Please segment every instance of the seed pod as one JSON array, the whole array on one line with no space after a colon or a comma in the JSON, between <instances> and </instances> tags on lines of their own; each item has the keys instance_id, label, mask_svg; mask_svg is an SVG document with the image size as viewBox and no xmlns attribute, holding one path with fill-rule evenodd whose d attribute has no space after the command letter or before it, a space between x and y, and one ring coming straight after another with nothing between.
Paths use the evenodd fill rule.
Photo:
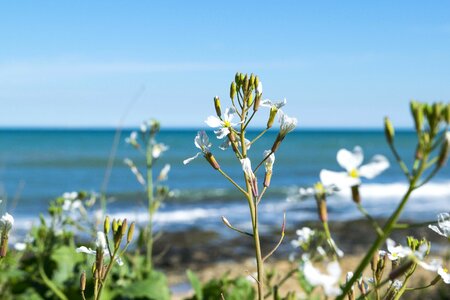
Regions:
<instances>
[{"instance_id":1,"label":"seed pod","mask_svg":"<svg viewBox=\"0 0 450 300\"><path fill-rule=\"evenodd\" d=\"M210 164L213 168L217 170L220 169L220 166L216 160L212 153L208 152L205 156L206 159Z\"/></svg>"},{"instance_id":2,"label":"seed pod","mask_svg":"<svg viewBox=\"0 0 450 300\"><path fill-rule=\"evenodd\" d=\"M357 185L351 187L352 194L352 198L355 203L360 203L361 201L361 199L359 191L359 186Z\"/></svg>"}]
</instances>

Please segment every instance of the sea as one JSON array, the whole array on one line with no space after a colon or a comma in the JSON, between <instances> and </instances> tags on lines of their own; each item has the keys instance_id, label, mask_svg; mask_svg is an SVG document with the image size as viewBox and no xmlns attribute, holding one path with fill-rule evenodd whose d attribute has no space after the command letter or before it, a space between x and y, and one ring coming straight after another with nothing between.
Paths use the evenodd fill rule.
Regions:
<instances>
[{"instance_id":1,"label":"sea","mask_svg":"<svg viewBox=\"0 0 450 300\"><path fill-rule=\"evenodd\" d=\"M14 235L24 234L32 225L37 223L40 215L48 218L47 208L49 202L66 192L83 191L98 193L104 192L108 200L106 210L111 217L124 218L144 224L147 220L145 191L124 162L125 158L131 158L143 173L145 169L144 155L125 142L132 129L0 129L0 200L0 213L7 211L15 217ZM261 230L273 230L280 227L285 213L288 229L305 222L317 220L315 199L299 200L298 188L311 186L319 180L319 172L323 169L343 171L336 160L336 153L340 148L352 149L357 145L362 147L366 164L376 154L386 155L391 164L390 168L372 180L363 180L361 187L362 205L376 218L386 218L394 210L407 188L407 180L392 155L381 130L370 130L304 129L289 133L276 154L271 185L259 205ZM221 217L226 217L234 226L245 229L250 227L248 204L234 186L208 164L201 156L187 165L183 165L183 160L196 154L194 139L197 131L193 129L165 129L157 134L157 141L169 145L169 150L163 153L154 166L156 175L166 163L172 166L167 180L163 183L171 188L171 197L162 204L154 219L157 230L172 231L181 231L194 229L214 231L226 236L231 232L223 225ZM435 220L438 213L450 210L450 168L447 164L434 179L415 192L402 215L403 220L422 222ZM329 218L335 221L348 221L362 218L351 199L349 190L344 190L328 198ZM231 150L222 150L218 147L222 141L216 139L213 132L208 132L212 145L211 150L225 172L239 184L243 184L241 165ZM397 148L407 165L412 165L417 140L414 131L403 130L396 133L395 142ZM278 132L274 129L263 136L248 151L254 166L263 158L263 150L270 149ZM247 134L251 138L256 137L262 130L253 129ZM262 168L257 174L261 184L264 172ZM98 202L90 212L93 216L99 208Z\"/></svg>"}]
</instances>

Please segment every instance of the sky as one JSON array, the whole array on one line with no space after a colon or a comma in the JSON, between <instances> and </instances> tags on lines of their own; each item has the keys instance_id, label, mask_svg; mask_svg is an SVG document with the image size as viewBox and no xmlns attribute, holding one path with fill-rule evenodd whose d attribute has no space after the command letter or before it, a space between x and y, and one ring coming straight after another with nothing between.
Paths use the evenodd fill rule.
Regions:
<instances>
[{"instance_id":1,"label":"sky","mask_svg":"<svg viewBox=\"0 0 450 300\"><path fill-rule=\"evenodd\" d=\"M0 127L94 127L137 126L143 119L158 118L164 127L205 127L204 120L214 112L213 96L221 97L223 107L229 103L229 86L237 71L258 74L264 86L263 98L278 100L286 98L288 103L284 110L287 114L298 118L300 128L381 128L384 116L389 115L396 126L411 127L408 102L412 100L449 102L450 96L450 2L444 1L137 1L0 1ZM262 111L254 126L264 126L268 112Z\"/></svg>"}]
</instances>

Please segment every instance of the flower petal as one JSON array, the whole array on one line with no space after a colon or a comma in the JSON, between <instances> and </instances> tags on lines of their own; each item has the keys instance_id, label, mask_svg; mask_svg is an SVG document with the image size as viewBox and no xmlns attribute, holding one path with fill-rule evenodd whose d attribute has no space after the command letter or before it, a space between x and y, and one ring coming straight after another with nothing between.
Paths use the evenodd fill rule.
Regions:
<instances>
[{"instance_id":1,"label":"flower petal","mask_svg":"<svg viewBox=\"0 0 450 300\"><path fill-rule=\"evenodd\" d=\"M220 127L222 126L222 121L216 116L209 116L205 121L205 123L209 126L213 128Z\"/></svg>"},{"instance_id":2,"label":"flower petal","mask_svg":"<svg viewBox=\"0 0 450 300\"><path fill-rule=\"evenodd\" d=\"M349 176L346 172L337 172L326 170L322 170L320 173L320 179L323 185L325 186L334 185L340 189L349 188L347 187L355 186L360 184L360 179Z\"/></svg>"},{"instance_id":3,"label":"flower petal","mask_svg":"<svg viewBox=\"0 0 450 300\"><path fill-rule=\"evenodd\" d=\"M96 253L96 251L91 249L84 246L80 246L82 247L76 248L76 252L79 253L85 253L91 255L95 255Z\"/></svg>"},{"instance_id":4,"label":"flower petal","mask_svg":"<svg viewBox=\"0 0 450 300\"><path fill-rule=\"evenodd\" d=\"M362 166L360 168L358 172L360 176L362 176L368 179L371 179L375 177L388 168L389 168L390 164L388 160L385 156L381 155L375 155L369 163Z\"/></svg>"},{"instance_id":5,"label":"flower petal","mask_svg":"<svg viewBox=\"0 0 450 300\"><path fill-rule=\"evenodd\" d=\"M229 128L223 127L225 128L222 128L218 130L214 131L214 134L215 132L217 138L220 139L221 139L228 135L230 132Z\"/></svg>"},{"instance_id":6,"label":"flower petal","mask_svg":"<svg viewBox=\"0 0 450 300\"><path fill-rule=\"evenodd\" d=\"M337 160L340 166L347 170L347 172L351 172L359 166L360 166L363 161L363 152L361 147L358 146L354 147L353 152L351 152L346 149L340 149L337 154Z\"/></svg>"},{"instance_id":7,"label":"flower petal","mask_svg":"<svg viewBox=\"0 0 450 300\"><path fill-rule=\"evenodd\" d=\"M183 163L185 165L189 163L193 160L197 158L201 153L202 155L202 152L198 152L197 154L192 157L189 158L184 160Z\"/></svg>"}]
</instances>

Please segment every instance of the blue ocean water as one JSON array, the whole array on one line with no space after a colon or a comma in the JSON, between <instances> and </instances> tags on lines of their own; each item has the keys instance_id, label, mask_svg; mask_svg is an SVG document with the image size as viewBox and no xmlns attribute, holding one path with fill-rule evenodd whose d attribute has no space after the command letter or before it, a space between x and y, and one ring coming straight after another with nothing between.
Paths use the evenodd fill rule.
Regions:
<instances>
[{"instance_id":1,"label":"blue ocean water","mask_svg":"<svg viewBox=\"0 0 450 300\"><path fill-rule=\"evenodd\" d=\"M65 192L82 190L100 192L103 182L116 131L112 129L61 130L49 129L1 129L0 134L0 198L4 199L3 208L14 214L19 227L25 228L38 218L39 213L45 213L48 202ZM407 186L405 178L390 152L382 131L370 130L301 130L292 133L286 138L277 153L271 186L260 206L261 223L269 228L282 223L282 212L287 211L288 225L316 218L315 201L286 201L297 193L299 187L308 187L317 182L320 169L341 170L336 161L336 152L341 148L353 149L357 144L363 148L367 163L374 154L382 154L388 157L392 167L373 180L364 182L361 188L363 203L370 212L379 217L387 216L399 201ZM197 153L193 140L196 134L196 130L162 130L157 139L171 148L162 155L155 166L157 173L167 162L172 166L167 183L175 192L173 197L165 203L156 217L157 225L166 230L182 230L189 227L199 227L203 229L222 230L221 215L225 216L237 226L249 226L247 203L228 181L210 167L204 159L200 158L187 165L183 165L182 160ZM143 171L144 159L139 152L124 142L131 130L123 130L121 134L106 192L109 199L108 213L145 222L146 216L143 209L145 201L144 191L123 161L127 157L132 159ZM440 211L449 210L450 190L450 169L447 165L434 180L422 189L417 191L403 215L405 219L433 220ZM349 197L349 190L328 199L330 219L343 220L361 218ZM213 143L212 150L223 169L239 183L243 171L231 150L223 151L217 147L222 143L210 132L210 138ZM407 164L412 163L417 136L411 131L401 131L396 133L396 145ZM250 157L255 165L262 157L263 150L270 148L277 133L276 129L261 138L250 150ZM250 137L258 136L259 130L249 132Z\"/></svg>"}]
</instances>

